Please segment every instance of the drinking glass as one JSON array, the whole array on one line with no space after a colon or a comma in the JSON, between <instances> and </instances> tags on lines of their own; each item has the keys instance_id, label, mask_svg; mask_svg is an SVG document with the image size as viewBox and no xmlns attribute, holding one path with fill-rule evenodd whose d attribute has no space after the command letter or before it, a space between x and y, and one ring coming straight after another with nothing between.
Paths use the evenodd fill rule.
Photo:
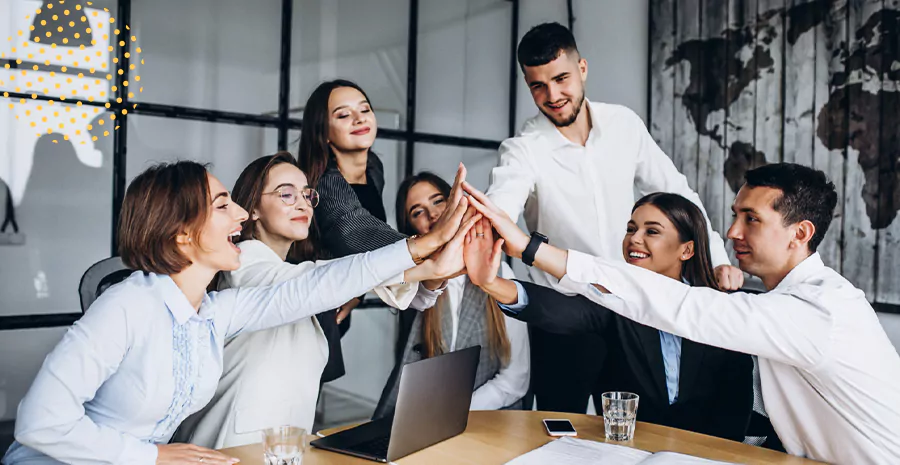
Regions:
<instances>
[{"instance_id":1,"label":"drinking glass","mask_svg":"<svg viewBox=\"0 0 900 465\"><path fill-rule=\"evenodd\" d=\"M639 398L637 394L626 392L613 391L602 394L602 407L605 426L605 434L607 439L618 441L628 441L633 439L634 435Z\"/></svg>"},{"instance_id":2,"label":"drinking glass","mask_svg":"<svg viewBox=\"0 0 900 465\"><path fill-rule=\"evenodd\" d=\"M301 465L304 455L308 448L308 444L306 432L303 428L292 426L280 426L263 430L263 444L265 461L266 465Z\"/></svg>"}]
</instances>

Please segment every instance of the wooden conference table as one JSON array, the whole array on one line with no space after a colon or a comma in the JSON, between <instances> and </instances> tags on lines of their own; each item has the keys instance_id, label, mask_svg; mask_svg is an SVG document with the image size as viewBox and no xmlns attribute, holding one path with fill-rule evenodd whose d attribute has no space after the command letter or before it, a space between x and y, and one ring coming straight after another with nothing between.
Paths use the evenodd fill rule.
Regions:
<instances>
[{"instance_id":1,"label":"wooden conference table","mask_svg":"<svg viewBox=\"0 0 900 465\"><path fill-rule=\"evenodd\" d=\"M477 465L502 464L518 456L543 445L553 439L546 434L541 420L545 418L568 418L577 430L579 438L624 445L652 452L668 450L726 462L761 464L813 464L817 462L706 435L641 422L637 424L634 440L627 442L605 441L603 416L529 411L476 411L470 413L467 430L460 435L395 461L400 465L426 464L431 465ZM365 465L373 462L310 447L308 454L304 457L303 465ZM241 459L240 465L260 465L264 464L262 445L255 444L222 450L222 452ZM321 432L326 435L342 430L341 427Z\"/></svg>"}]
</instances>

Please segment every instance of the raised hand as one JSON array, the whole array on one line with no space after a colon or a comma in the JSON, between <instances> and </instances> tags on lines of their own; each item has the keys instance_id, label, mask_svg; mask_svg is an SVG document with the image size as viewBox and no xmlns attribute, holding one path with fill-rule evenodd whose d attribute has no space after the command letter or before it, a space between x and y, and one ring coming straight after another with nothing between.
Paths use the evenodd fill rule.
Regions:
<instances>
[{"instance_id":1,"label":"raised hand","mask_svg":"<svg viewBox=\"0 0 900 465\"><path fill-rule=\"evenodd\" d=\"M191 444L176 443L176 444L157 445L158 455L156 462L157 465L195 465L198 463L220 465L231 465L240 462L238 458L231 457L213 450Z\"/></svg>"},{"instance_id":2,"label":"raised hand","mask_svg":"<svg viewBox=\"0 0 900 465\"><path fill-rule=\"evenodd\" d=\"M502 257L502 247L505 241L501 239L494 241L491 223L486 219L482 219L468 232L463 253L467 273L471 282L477 286L489 286L494 282L498 274Z\"/></svg>"},{"instance_id":3,"label":"raised hand","mask_svg":"<svg viewBox=\"0 0 900 465\"><path fill-rule=\"evenodd\" d=\"M463 186L464 190L470 194L469 203L480 213L489 220L494 228L505 240L505 244L502 248L507 254L516 258L520 258L530 239L507 214L494 205L486 195L479 191L468 183L464 181Z\"/></svg>"},{"instance_id":4,"label":"raised hand","mask_svg":"<svg viewBox=\"0 0 900 465\"><path fill-rule=\"evenodd\" d=\"M465 242L467 235L473 227L483 219L482 215L478 213L473 209L469 209L466 215L466 220L458 230L456 234L442 249L431 256L427 262L431 262L433 279L449 279L460 275L466 273L465 262L463 256Z\"/></svg>"},{"instance_id":5,"label":"raised hand","mask_svg":"<svg viewBox=\"0 0 900 465\"><path fill-rule=\"evenodd\" d=\"M428 233L422 236L421 241L426 247L431 249L430 253L436 250L452 239L459 228L461 223L457 214L460 208L465 212L468 207L468 203L464 196L462 185L464 183L467 172L464 165L460 163L454 183L447 201L447 206L441 216Z\"/></svg>"}]
</instances>

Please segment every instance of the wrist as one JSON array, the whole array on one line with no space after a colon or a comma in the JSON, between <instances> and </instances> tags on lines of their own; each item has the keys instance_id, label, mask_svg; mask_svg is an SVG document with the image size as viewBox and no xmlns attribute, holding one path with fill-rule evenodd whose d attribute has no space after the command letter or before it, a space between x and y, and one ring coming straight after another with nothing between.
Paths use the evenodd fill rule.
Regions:
<instances>
[{"instance_id":1,"label":"wrist","mask_svg":"<svg viewBox=\"0 0 900 465\"><path fill-rule=\"evenodd\" d=\"M422 281L423 286L430 291L435 291L441 288L447 280L437 279L431 279L429 280Z\"/></svg>"},{"instance_id":2,"label":"wrist","mask_svg":"<svg viewBox=\"0 0 900 465\"><path fill-rule=\"evenodd\" d=\"M416 243L420 256L425 259L440 248L442 244L437 236L434 232L430 232L424 235L416 237Z\"/></svg>"},{"instance_id":3,"label":"wrist","mask_svg":"<svg viewBox=\"0 0 900 465\"><path fill-rule=\"evenodd\" d=\"M482 289L499 303L505 305L514 305L518 303L518 289L514 282L510 280L502 278L493 279L490 283L485 283L482 287Z\"/></svg>"}]
</instances>

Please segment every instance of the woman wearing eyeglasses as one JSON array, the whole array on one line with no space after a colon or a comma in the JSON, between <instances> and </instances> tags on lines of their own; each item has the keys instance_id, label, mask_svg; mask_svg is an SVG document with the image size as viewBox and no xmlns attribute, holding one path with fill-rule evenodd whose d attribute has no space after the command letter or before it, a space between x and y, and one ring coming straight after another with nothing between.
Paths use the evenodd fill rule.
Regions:
<instances>
[{"instance_id":1,"label":"woman wearing eyeglasses","mask_svg":"<svg viewBox=\"0 0 900 465\"><path fill-rule=\"evenodd\" d=\"M320 320L312 316L290 324L255 333L241 334L225 343L223 373L214 397L205 409L185 421L176 436L176 440L216 449L260 442L262 429L284 425L301 426L311 433L322 375L332 351ZM311 221L320 195L308 185L307 176L296 165L294 157L285 151L274 155L259 158L246 167L237 180L233 192L233 200L250 214L236 243L241 250L241 265L237 270L222 273L218 289L268 286L278 284L308 273L320 273L321 261L307 261L292 265L286 261L292 248L307 245ZM445 254L442 261L429 260L383 283L374 291L387 301L395 299L396 289L408 281L443 278L461 267L462 241L455 241L456 254ZM435 301L417 295L409 305L423 310L433 305ZM342 289L341 281L346 276L334 276L331 289ZM351 300L355 295L349 293L341 299ZM334 311L329 311L324 316L334 319Z\"/></svg>"}]
</instances>

